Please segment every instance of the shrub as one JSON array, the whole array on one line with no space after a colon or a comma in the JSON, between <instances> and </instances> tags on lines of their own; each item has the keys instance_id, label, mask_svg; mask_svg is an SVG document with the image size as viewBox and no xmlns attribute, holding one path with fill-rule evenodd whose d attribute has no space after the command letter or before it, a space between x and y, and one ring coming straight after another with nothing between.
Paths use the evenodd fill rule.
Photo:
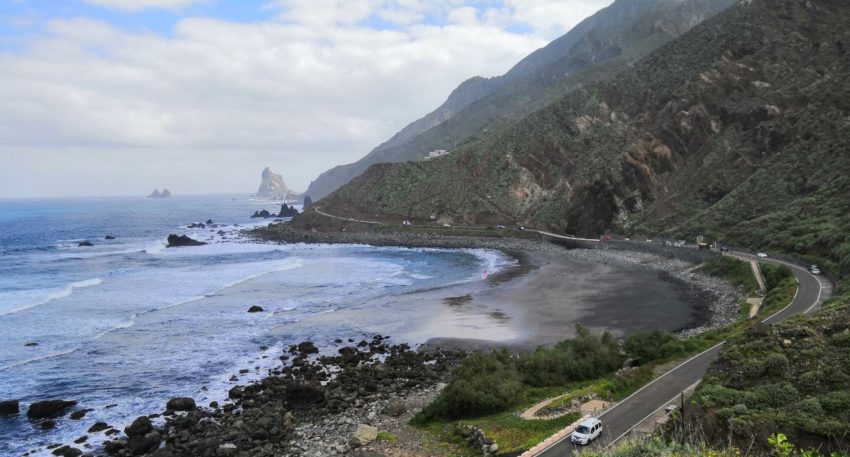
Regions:
<instances>
[{"instance_id":1,"label":"shrub","mask_svg":"<svg viewBox=\"0 0 850 457\"><path fill-rule=\"evenodd\" d=\"M452 374L449 384L432 404L428 405L414 420L420 422L426 422L437 419L452 419L484 415L501 411L518 403L522 398L522 385L521 378L509 353L505 350L488 353L474 353L467 357Z\"/></svg>"},{"instance_id":2,"label":"shrub","mask_svg":"<svg viewBox=\"0 0 850 457\"><path fill-rule=\"evenodd\" d=\"M659 329L649 331L639 331L631 335L624 341L623 348L629 356L637 359L642 363L646 363L654 360L665 359L686 352L686 347L684 343L676 339L673 334Z\"/></svg>"}]
</instances>

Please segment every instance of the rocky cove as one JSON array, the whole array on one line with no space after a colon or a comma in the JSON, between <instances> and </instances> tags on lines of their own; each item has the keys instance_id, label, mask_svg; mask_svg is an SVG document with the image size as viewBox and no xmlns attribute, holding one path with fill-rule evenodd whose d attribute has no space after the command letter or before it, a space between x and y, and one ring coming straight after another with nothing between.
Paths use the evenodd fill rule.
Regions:
<instances>
[{"instance_id":1,"label":"rocky cove","mask_svg":"<svg viewBox=\"0 0 850 457\"><path fill-rule=\"evenodd\" d=\"M276 355L281 363L258 382L233 386L227 398L201 406L187 398L172 399L162 412L138 418L121 432L120 425L98 423L72 444L50 446L49 451L55 455L73 456L87 454L174 456L238 456L421 455L430 437L406 424L414 412L429 403L437 395L454 365L465 356L466 351L508 346L516 350L529 350L538 344L552 344L547 338L565 338L565 333L552 333L517 315L517 325L528 326L541 337L518 342L485 342L451 338L435 339L416 351L403 342L379 335L359 341L338 339L333 347L320 349L307 340ZM532 239L416 236L393 235L379 238L389 245L497 249L523 259L520 267L488 279L492 285L531 280L552 281L541 273L562 266L551 260L563 257L584 265L599 265L628 272L637 269L649 269L686 295L697 311L698 321L684 330L687 334L721 325L734 316L739 294L726 283L692 271L693 265L682 261L629 251L573 250ZM509 297L528 294L527 288L536 286L527 284L498 291ZM349 233L337 241L353 243L359 234ZM556 274L576 273L558 269ZM523 278L531 270L537 274ZM560 312L557 308L543 311ZM511 316L515 310L505 309Z\"/></svg>"}]
</instances>

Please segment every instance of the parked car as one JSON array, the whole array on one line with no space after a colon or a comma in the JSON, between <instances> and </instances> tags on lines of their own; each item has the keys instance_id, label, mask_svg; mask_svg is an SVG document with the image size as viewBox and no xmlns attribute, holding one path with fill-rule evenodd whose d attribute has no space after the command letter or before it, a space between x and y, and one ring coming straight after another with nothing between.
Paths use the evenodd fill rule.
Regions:
<instances>
[{"instance_id":1,"label":"parked car","mask_svg":"<svg viewBox=\"0 0 850 457\"><path fill-rule=\"evenodd\" d=\"M760 252L756 255L760 258L768 258L768 255L766 253Z\"/></svg>"},{"instance_id":2,"label":"parked car","mask_svg":"<svg viewBox=\"0 0 850 457\"><path fill-rule=\"evenodd\" d=\"M817 265L811 265L809 272L814 275L818 275L821 273Z\"/></svg>"},{"instance_id":3,"label":"parked car","mask_svg":"<svg viewBox=\"0 0 850 457\"><path fill-rule=\"evenodd\" d=\"M580 445L586 445L595 439L599 437L602 431L602 423L599 419L591 418L580 423L579 425L571 435L571 442Z\"/></svg>"},{"instance_id":4,"label":"parked car","mask_svg":"<svg viewBox=\"0 0 850 457\"><path fill-rule=\"evenodd\" d=\"M410 221L404 220L406 221L403 221L402 225L406 227L412 226L412 223Z\"/></svg>"},{"instance_id":5,"label":"parked car","mask_svg":"<svg viewBox=\"0 0 850 457\"><path fill-rule=\"evenodd\" d=\"M447 223L445 223L444 222L443 227L447 228L451 227L451 225Z\"/></svg>"}]
</instances>

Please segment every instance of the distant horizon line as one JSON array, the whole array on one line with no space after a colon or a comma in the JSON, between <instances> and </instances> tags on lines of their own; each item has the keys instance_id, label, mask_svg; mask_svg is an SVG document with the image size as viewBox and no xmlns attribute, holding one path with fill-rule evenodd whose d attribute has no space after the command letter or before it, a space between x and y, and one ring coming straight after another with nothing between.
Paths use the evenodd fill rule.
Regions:
<instances>
[{"instance_id":1,"label":"distant horizon line","mask_svg":"<svg viewBox=\"0 0 850 457\"><path fill-rule=\"evenodd\" d=\"M57 199L87 199L96 198L100 199L107 198L149 198L149 194L144 195L138 194L124 194L120 195L89 195L57 196L25 196L21 197L13 196L4 196L0 195L0 201L21 200L34 200ZM175 194L172 192L171 198L209 196L232 196L241 195L249 197L256 197L256 192L222 192L200 193L187 193ZM167 198L158 200L167 200Z\"/></svg>"}]
</instances>

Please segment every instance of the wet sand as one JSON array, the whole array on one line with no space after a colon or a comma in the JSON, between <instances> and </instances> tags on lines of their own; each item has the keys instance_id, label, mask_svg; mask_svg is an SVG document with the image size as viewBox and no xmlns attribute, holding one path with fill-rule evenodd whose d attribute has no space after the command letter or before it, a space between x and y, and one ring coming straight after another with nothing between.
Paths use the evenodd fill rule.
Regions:
<instances>
[{"instance_id":1,"label":"wet sand","mask_svg":"<svg viewBox=\"0 0 850 457\"><path fill-rule=\"evenodd\" d=\"M429 329L436 335L426 343L425 348L454 348L478 350L494 347L509 347L515 350L531 350L541 345L551 345L575 335L575 325L580 324L598 331L608 331L620 336L642 329L660 328L675 331L703 324L706 297L691 293L686 285L653 268L641 265L627 266L584 261L574 258L567 252L527 252L530 270L525 274L504 283L458 298L443 300L443 306L451 308L451 312L442 314L430 322ZM489 315L493 327L508 324L512 331L503 333L500 338L491 338L468 326L456 325L463 313L478 316L477 325L482 327L483 315Z\"/></svg>"},{"instance_id":2,"label":"wet sand","mask_svg":"<svg viewBox=\"0 0 850 457\"><path fill-rule=\"evenodd\" d=\"M531 350L541 345L552 345L574 335L576 323L598 331L608 331L620 336L642 329L660 328L673 331L705 325L710 318L708 302L714 298L655 267L640 262L628 263L604 260L607 254L594 253L590 260L579 251L569 251L549 245L547 249L507 252L519 260L517 265L481 281L381 298L357 308L313 317L298 324L318 328L347 324L373 333L392 335L395 340L408 342L425 350L436 348L474 350L504 347L519 351Z\"/></svg>"}]
</instances>

